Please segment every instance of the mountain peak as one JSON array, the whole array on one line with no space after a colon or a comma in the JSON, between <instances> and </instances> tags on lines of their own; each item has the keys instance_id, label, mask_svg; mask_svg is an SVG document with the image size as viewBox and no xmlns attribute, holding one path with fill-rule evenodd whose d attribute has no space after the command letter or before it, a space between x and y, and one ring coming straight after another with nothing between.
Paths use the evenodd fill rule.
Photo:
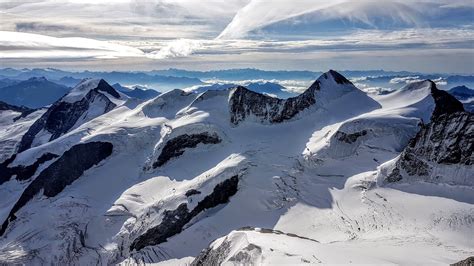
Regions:
<instances>
[{"instance_id":1,"label":"mountain peak","mask_svg":"<svg viewBox=\"0 0 474 266\"><path fill-rule=\"evenodd\" d=\"M327 72L323 73L308 89L309 90L315 90L319 91L323 87L332 88L337 87L343 85L344 87L348 87L355 88L355 86L346 78L341 74L331 69Z\"/></svg>"},{"instance_id":2,"label":"mountain peak","mask_svg":"<svg viewBox=\"0 0 474 266\"><path fill-rule=\"evenodd\" d=\"M49 81L45 78L47 77L42 76L40 77L32 77L27 80L27 81L31 82L33 81L38 82L42 82Z\"/></svg>"},{"instance_id":3,"label":"mountain peak","mask_svg":"<svg viewBox=\"0 0 474 266\"><path fill-rule=\"evenodd\" d=\"M74 102L80 100L84 97L92 90L99 91L107 93L113 97L119 99L121 95L111 86L103 79L89 79L91 78L83 80L70 91L67 95L62 98L62 101L70 102Z\"/></svg>"},{"instance_id":4,"label":"mountain peak","mask_svg":"<svg viewBox=\"0 0 474 266\"><path fill-rule=\"evenodd\" d=\"M465 94L474 95L474 90L464 85L460 85L462 86L457 86L450 89L449 91L450 93L461 94Z\"/></svg>"},{"instance_id":5,"label":"mountain peak","mask_svg":"<svg viewBox=\"0 0 474 266\"><path fill-rule=\"evenodd\" d=\"M322 75L326 78L331 78L338 84L351 84L352 86L352 83L346 78L341 74L336 71L332 69Z\"/></svg>"},{"instance_id":6,"label":"mountain peak","mask_svg":"<svg viewBox=\"0 0 474 266\"><path fill-rule=\"evenodd\" d=\"M457 112L463 112L464 110L463 104L459 101L453 96L447 92L443 90L439 90L434 82L430 80L426 80L431 83L431 94L434 99L435 103L435 109L433 112L433 119L443 114L449 114Z\"/></svg>"}]
</instances>

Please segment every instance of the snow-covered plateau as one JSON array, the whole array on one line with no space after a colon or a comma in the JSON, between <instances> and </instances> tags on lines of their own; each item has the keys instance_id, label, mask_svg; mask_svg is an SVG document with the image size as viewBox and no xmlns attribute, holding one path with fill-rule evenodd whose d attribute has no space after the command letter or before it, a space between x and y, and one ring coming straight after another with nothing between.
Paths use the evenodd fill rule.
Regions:
<instances>
[{"instance_id":1,"label":"snow-covered plateau","mask_svg":"<svg viewBox=\"0 0 474 266\"><path fill-rule=\"evenodd\" d=\"M173 90L146 101L139 101L118 92L103 80L84 80L69 93L47 108L23 113L18 110L0 110L0 264L108 265L113 264L204 265L347 264L351 263L366 264L444 265L459 262L474 255L474 115L463 109L462 104L429 80L412 83L392 93L380 95L364 93L339 73L331 70L320 77L301 95L286 99L280 99L251 91L241 86L215 91L194 92Z\"/></svg>"}]
</instances>

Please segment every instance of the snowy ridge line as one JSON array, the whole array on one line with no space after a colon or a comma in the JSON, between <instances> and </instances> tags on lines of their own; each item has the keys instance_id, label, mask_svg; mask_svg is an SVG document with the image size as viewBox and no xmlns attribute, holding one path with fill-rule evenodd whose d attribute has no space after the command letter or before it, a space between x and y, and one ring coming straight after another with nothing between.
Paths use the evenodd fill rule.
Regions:
<instances>
[{"instance_id":1,"label":"snowy ridge line","mask_svg":"<svg viewBox=\"0 0 474 266\"><path fill-rule=\"evenodd\" d=\"M79 120L66 132L50 142L47 131L35 140L33 147L16 154L12 162L6 165L12 172L9 180L0 185L0 195L6 195L6 200L0 202L0 217L7 218L15 205L19 205L0 240L0 263L55 264L227 264L284 264L293 265L305 263L420 264L450 264L469 257L474 246L471 238L473 221L472 147L473 138L471 117L458 109L459 104L436 90L431 81L413 83L394 93L367 95L335 71L329 71L317 79L305 94L289 99L276 99L241 88L193 93L175 89L144 102L115 97L107 89L94 91L94 86L83 86L73 97L90 94L102 95L89 102L89 109L67 109L72 112L80 111ZM32 123L28 117L12 123L11 113L0 113L0 133L13 141L9 132L26 132ZM428 175L408 176L410 170L425 169L412 161L401 162L405 153L427 165ZM385 177L396 165L400 161L402 180L387 183ZM34 163L46 153L59 154L59 158L41 163L33 170ZM90 143L108 143L114 147L109 156L107 147L88 149ZM33 175L23 180L21 167L31 168ZM106 99L117 106L103 113ZM62 125L71 114L67 114L57 119Z\"/></svg>"}]
</instances>

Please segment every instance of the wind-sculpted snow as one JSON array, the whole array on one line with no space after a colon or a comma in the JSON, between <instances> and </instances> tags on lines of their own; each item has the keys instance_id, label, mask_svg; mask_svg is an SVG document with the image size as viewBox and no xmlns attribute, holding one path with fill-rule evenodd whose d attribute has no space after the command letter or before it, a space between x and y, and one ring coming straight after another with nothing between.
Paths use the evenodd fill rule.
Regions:
<instances>
[{"instance_id":1,"label":"wind-sculpted snow","mask_svg":"<svg viewBox=\"0 0 474 266\"><path fill-rule=\"evenodd\" d=\"M68 94L53 104L30 128L22 138L18 151L21 152L28 149L33 146L37 146L49 141L56 139L78 125L88 121L109 111L116 107L116 104L109 99L103 92L111 95L116 98L120 98L120 95L109 85L103 80L86 80L78 85Z\"/></svg>"},{"instance_id":2,"label":"wind-sculpted snow","mask_svg":"<svg viewBox=\"0 0 474 266\"><path fill-rule=\"evenodd\" d=\"M28 203L35 196L42 191L44 196L49 197L53 197L60 193L65 187L69 185L82 175L87 170L100 162L112 154L113 144L105 142L88 142L90 143L77 144L67 151L57 160L40 173L36 179L30 183L11 210L9 215L2 225L0 231L0 235L4 234L9 224L16 219L15 213Z\"/></svg>"}]
</instances>

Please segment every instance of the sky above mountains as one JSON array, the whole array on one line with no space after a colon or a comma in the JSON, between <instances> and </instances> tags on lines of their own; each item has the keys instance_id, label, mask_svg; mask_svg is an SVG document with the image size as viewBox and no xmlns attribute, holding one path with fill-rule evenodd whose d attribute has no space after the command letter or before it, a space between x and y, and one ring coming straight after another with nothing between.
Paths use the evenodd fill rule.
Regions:
<instances>
[{"instance_id":1,"label":"sky above mountains","mask_svg":"<svg viewBox=\"0 0 474 266\"><path fill-rule=\"evenodd\" d=\"M113 1L79 0L8 1L0 0L0 67L57 67L69 69L116 70L142 70L175 67L204 70L209 69L253 67L267 69L306 69L315 71L330 69L377 69L474 74L474 0L360 0L356 1L338 0L225 0L117 0Z\"/></svg>"}]
</instances>

